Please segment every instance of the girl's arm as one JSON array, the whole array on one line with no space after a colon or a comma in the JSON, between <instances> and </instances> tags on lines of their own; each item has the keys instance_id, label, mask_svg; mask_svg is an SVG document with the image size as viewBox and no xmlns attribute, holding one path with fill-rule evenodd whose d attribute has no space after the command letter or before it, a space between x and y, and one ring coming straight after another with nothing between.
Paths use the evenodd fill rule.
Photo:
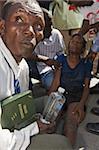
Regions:
<instances>
[{"instance_id":1,"label":"girl's arm","mask_svg":"<svg viewBox=\"0 0 99 150\"><path fill-rule=\"evenodd\" d=\"M60 80L61 72L61 67L57 69L55 69L54 75L54 79L50 88L48 92L48 96L51 92L57 91L58 88L60 84Z\"/></svg>"},{"instance_id":2,"label":"girl's arm","mask_svg":"<svg viewBox=\"0 0 99 150\"><path fill-rule=\"evenodd\" d=\"M84 106L88 98L89 94L89 88L90 80L87 78L86 77L84 84L84 88L81 100L80 99L80 104Z\"/></svg>"}]
</instances>

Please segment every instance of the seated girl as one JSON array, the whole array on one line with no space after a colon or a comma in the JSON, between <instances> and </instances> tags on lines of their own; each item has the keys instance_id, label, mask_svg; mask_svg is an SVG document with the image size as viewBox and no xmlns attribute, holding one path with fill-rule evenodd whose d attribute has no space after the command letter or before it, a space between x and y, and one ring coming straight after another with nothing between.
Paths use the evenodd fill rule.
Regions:
<instances>
[{"instance_id":1,"label":"seated girl","mask_svg":"<svg viewBox=\"0 0 99 150\"><path fill-rule=\"evenodd\" d=\"M86 42L82 36L78 34L74 34L76 35L73 35L69 43L68 48L68 55L66 56L63 54L59 56L58 57L57 59L61 65L60 69L58 69L56 70L53 82L49 90L49 95L52 91L56 91L59 86L63 87L65 89L65 93L64 94L66 98L65 108L66 112L66 117L65 121L64 132L65 136L69 139L72 145L74 145L76 140L77 130L79 125L83 120L85 116L85 104L88 98L89 92L89 87L91 76L92 63L88 60L82 57L85 50Z\"/></svg>"}]
</instances>

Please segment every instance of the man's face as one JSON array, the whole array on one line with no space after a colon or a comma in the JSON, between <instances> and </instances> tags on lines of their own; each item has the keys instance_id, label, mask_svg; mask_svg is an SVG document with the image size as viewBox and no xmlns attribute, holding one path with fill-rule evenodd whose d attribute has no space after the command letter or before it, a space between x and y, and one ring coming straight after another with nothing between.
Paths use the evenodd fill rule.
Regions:
<instances>
[{"instance_id":1,"label":"man's face","mask_svg":"<svg viewBox=\"0 0 99 150\"><path fill-rule=\"evenodd\" d=\"M37 41L41 40L43 36L44 22L44 20L42 16L40 15L31 13L24 8L20 3L16 3L18 4L15 4L9 8L8 14L6 19L5 20L5 29L4 33L2 37L7 47L8 47L12 54L16 59L18 61L19 58L19 62L22 57L27 57L31 54L32 54L33 49L35 46Z\"/></svg>"}]
</instances>

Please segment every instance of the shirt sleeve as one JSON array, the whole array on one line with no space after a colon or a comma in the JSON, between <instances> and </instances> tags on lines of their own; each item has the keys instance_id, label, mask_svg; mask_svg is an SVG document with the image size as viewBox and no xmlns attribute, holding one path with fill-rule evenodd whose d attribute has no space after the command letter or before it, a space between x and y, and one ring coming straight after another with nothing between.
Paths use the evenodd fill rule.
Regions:
<instances>
[{"instance_id":1,"label":"shirt sleeve","mask_svg":"<svg viewBox=\"0 0 99 150\"><path fill-rule=\"evenodd\" d=\"M56 60L60 63L63 64L65 60L65 56L66 55L62 54L58 56Z\"/></svg>"}]
</instances>

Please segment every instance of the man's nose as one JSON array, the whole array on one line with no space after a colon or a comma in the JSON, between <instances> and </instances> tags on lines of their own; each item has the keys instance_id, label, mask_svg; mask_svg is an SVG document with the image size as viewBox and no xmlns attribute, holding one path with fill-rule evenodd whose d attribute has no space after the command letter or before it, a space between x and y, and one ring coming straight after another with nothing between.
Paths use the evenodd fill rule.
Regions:
<instances>
[{"instance_id":1,"label":"man's nose","mask_svg":"<svg viewBox=\"0 0 99 150\"><path fill-rule=\"evenodd\" d=\"M35 33L32 26L30 25L28 25L25 29L25 35L28 37L30 37L34 38L35 37Z\"/></svg>"},{"instance_id":2,"label":"man's nose","mask_svg":"<svg viewBox=\"0 0 99 150\"><path fill-rule=\"evenodd\" d=\"M29 31L32 33L34 33L33 28L32 26L29 26Z\"/></svg>"}]
</instances>

